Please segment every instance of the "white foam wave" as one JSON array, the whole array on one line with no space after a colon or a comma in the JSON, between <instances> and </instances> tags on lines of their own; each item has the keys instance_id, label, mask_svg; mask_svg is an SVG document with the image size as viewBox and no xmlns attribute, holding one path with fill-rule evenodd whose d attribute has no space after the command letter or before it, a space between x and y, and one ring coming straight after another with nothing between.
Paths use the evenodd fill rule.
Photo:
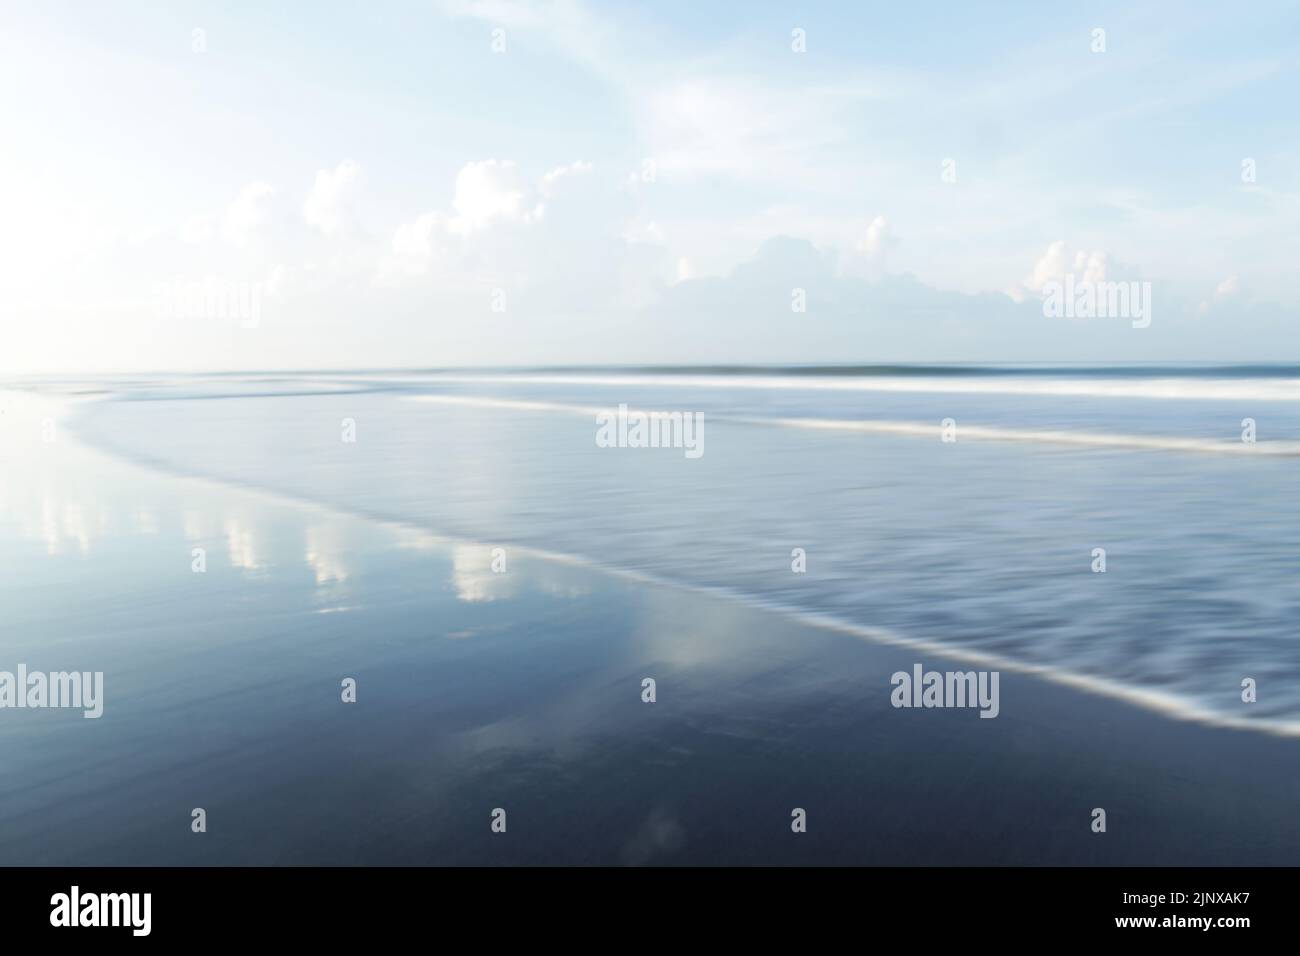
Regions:
<instances>
[{"instance_id":1,"label":"white foam wave","mask_svg":"<svg viewBox=\"0 0 1300 956\"><path fill-rule=\"evenodd\" d=\"M1172 376L1136 379L997 377L860 376L827 377L791 375L587 374L532 373L498 374L451 373L437 375L437 382L496 384L593 385L612 387L630 387L920 393L947 394L981 394L1171 400L1300 402L1300 378L1216 379Z\"/></svg>"},{"instance_id":2,"label":"white foam wave","mask_svg":"<svg viewBox=\"0 0 1300 956\"><path fill-rule=\"evenodd\" d=\"M1139 434L1010 428L997 426L958 425L957 436L960 440L1005 441L1211 454L1280 456L1300 456L1300 441L1272 441L1249 443L1240 441ZM737 416L716 416L722 420L738 424L815 430L894 435L936 439L943 433L940 423L909 421L805 418L760 418ZM415 395L407 400L440 404L539 412L566 413L591 417L611 409L604 407L541 401L453 395Z\"/></svg>"}]
</instances>

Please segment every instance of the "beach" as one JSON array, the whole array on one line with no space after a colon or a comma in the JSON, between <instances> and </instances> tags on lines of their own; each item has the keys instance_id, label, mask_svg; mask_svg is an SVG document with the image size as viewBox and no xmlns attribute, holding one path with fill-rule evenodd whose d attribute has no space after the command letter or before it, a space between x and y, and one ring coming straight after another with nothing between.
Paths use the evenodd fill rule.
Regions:
<instances>
[{"instance_id":1,"label":"beach","mask_svg":"<svg viewBox=\"0 0 1300 956\"><path fill-rule=\"evenodd\" d=\"M522 529L517 512L568 513L537 488L523 494L510 476L578 452L535 428L525 410L491 428L478 418L436 433L446 458L427 456L429 435L381 427L370 403L390 393L313 388L203 382L156 390L150 403L137 386L4 391L4 480L0 514L1 670L103 672L103 714L94 720L71 708L0 711L0 862L31 865L454 864L1278 865L1296 862L1300 839L1289 825L1300 788L1300 740L1289 733L1293 705L1261 678L1259 726L1185 692L1199 677L1171 649L1164 686L1133 670L1052 666L1007 642L943 642L944 629L978 631L959 606L936 599L914 606L925 631L882 614L879 629L854 624L848 599L817 605L776 588L805 586L790 570L792 546L807 548L808 578L827 573L818 534L774 532L767 606L725 580L678 580L648 561L598 562L562 540L541 548L543 534L473 538L408 506L412 500L456 501L463 523L490 528L490 507ZM1000 702L993 720L971 707L895 707L890 677L918 666L938 672L999 671ZM637 515L638 489L624 474L621 493L572 495L592 526L610 536L627 520L642 534L624 553L642 556L658 534L685 570L704 558L681 553L670 510ZM600 449L620 467L656 472L726 461L733 433L708 421L708 450L697 463L670 449ZM371 470L347 474L337 459L308 454L265 408L282 401L303 434L315 408L331 454L358 451ZM750 442L760 474L789 484L815 472L807 464ZM1130 612L1128 633L1098 630L1098 644L1141 647L1143 620ZM934 589L953 559L930 538L927 586ZM356 448L339 442L340 402L355 407ZM258 482L240 470L256 457L276 459L274 480ZM712 539L697 544L714 562L736 544ZM964 527L961 548L1003 547ZM588 455L595 424L574 418ZM405 471L392 465L395 450L415 448ZM1084 546L1080 586L1095 585ZM1094 830L1095 808L1105 809L1106 831ZM794 811L803 810L806 832L791 829ZM1018 595L1032 594L1020 563ZM1285 674L1292 661L1262 655ZM435 407L400 396L401 408Z\"/></svg>"}]
</instances>

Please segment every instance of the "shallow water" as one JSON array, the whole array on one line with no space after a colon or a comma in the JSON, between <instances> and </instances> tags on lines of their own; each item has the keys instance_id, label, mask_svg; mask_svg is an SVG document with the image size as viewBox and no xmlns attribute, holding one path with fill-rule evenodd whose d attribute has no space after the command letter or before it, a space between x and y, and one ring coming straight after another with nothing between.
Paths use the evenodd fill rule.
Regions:
<instances>
[{"instance_id":1,"label":"shallow water","mask_svg":"<svg viewBox=\"0 0 1300 956\"><path fill-rule=\"evenodd\" d=\"M1300 487L1300 378L1290 369L966 370L821 374L482 373L183 379L115 389L107 400L85 406L74 427L86 440L134 459L455 535L583 557L591 563L736 595L757 604L923 644L964 649L1000 665L1038 668L1172 710L1293 731L1300 726L1300 519L1293 505ZM678 449L598 448L592 410L624 404L645 409L704 413L703 456L691 461ZM807 427L848 422L905 426L900 433ZM1246 706L1239 697L1245 676L1259 684L1259 702ZM807 574L791 573L794 548L806 549ZM1256 421L1257 444L1241 442L1244 418ZM955 420L957 441L940 441L940 421ZM340 441L344 418L356 422L357 442ZM1106 573L1092 573L1094 548L1106 550Z\"/></svg>"},{"instance_id":2,"label":"shallow water","mask_svg":"<svg viewBox=\"0 0 1300 956\"><path fill-rule=\"evenodd\" d=\"M407 392L123 402L120 387L81 397L47 442L42 428L67 407L29 393L0 393L4 439L0 491L0 669L104 671L104 716L89 721L73 710L0 710L0 862L33 864L356 863L1287 863L1300 851L1289 817L1300 794L1297 740L1169 720L1123 701L1004 672L998 719L981 720L975 711L892 709L890 674L902 668L955 666L934 651L865 641L750 603L779 600L785 607L888 608L924 636L954 640L990 601L1047 630L1069 613L1016 607L1040 567L1019 563L1003 594L992 569L970 582L978 535L998 535L993 554L1038 541L1020 525L975 513L949 525L924 509L907 516L882 502L883 488L912 501L944 485L916 465L932 443L893 438L836 445L820 434L737 426L707 431L706 454L595 448L585 416L495 415L410 400ZM728 575L731 600L717 600L549 559L496 537L434 535L434 517L453 533L480 523L528 529L554 551L573 541L609 564L645 562L659 576ZM182 470L275 488L279 495L137 466L74 440L76 432ZM847 532L868 510L906 547L901 555L847 547ZM802 536L810 570L796 577L771 528ZM804 526L832 494L849 497L851 516ZM938 453L961 451L965 468L987 467L988 446L935 443ZM745 525L746 510L783 488L785 512ZM182 381L178 387L211 395L268 385ZM933 594L906 612L890 587L928 588ZM339 418L355 416L359 441L337 452ZM1092 807L1110 812L1114 839L1090 832ZM1124 582L1117 568L1092 577L1084 553L1083 586ZM866 555L882 580L856 578L848 566ZM1102 639L1142 645L1142 631L1118 627ZM1072 452L1042 455L1069 482ZM925 541L916 524L958 535L957 542ZM808 833L790 833L794 807L808 811ZM508 811L507 834L491 833L493 809ZM195 807L207 810L207 833L190 831ZM341 680L357 680L357 702L342 702ZM275 480L241 473L275 460ZM641 700L644 678L657 680L655 703ZM492 548L504 546L508 567L494 572ZM1167 669L1185 680L1182 645ZM1258 462L1211 457L1221 468ZM865 475L834 473L855 462Z\"/></svg>"}]
</instances>

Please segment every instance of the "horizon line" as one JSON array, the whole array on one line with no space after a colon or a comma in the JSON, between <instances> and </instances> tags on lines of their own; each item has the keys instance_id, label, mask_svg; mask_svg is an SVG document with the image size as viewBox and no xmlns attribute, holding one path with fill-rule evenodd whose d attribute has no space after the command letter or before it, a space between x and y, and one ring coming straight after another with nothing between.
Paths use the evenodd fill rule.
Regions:
<instances>
[{"instance_id":1,"label":"horizon line","mask_svg":"<svg viewBox=\"0 0 1300 956\"><path fill-rule=\"evenodd\" d=\"M1118 361L1089 363L1046 361L985 362L980 361L926 362L689 363L589 363L502 365L291 367L205 369L149 368L122 370L69 370L22 372L0 370L0 386L27 381L45 381L103 379L145 376L221 377L277 375L286 376L328 375L427 375L469 373L581 373L614 371L637 374L767 374L858 375L887 373L910 374L942 374L956 371L968 374L1079 374L1122 371L1129 373L1148 371L1166 374L1176 371L1199 374L1249 371L1258 374L1300 375L1300 361L1153 361Z\"/></svg>"}]
</instances>

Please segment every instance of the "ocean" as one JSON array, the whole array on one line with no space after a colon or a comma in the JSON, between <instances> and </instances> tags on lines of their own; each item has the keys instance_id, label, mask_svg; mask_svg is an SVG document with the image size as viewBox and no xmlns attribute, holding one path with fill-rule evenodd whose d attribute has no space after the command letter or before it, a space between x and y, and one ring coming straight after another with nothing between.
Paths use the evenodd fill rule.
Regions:
<instances>
[{"instance_id":1,"label":"ocean","mask_svg":"<svg viewBox=\"0 0 1300 956\"><path fill-rule=\"evenodd\" d=\"M102 673L102 711L0 709L0 862L30 864L821 863L1238 864L1292 862L1300 842L1287 823L1300 793L1299 521L1296 517L1300 370L1280 368L881 368L512 370L161 375L11 382L0 394L0 671ZM891 705L891 674L999 671L1000 698L982 712ZM702 416L696 458L679 447L601 447L596 416L619 407ZM1095 807L1109 812L1114 840L1089 829ZM791 841L793 811L806 811L808 831ZM497 809L510 814L506 833L490 829Z\"/></svg>"},{"instance_id":2,"label":"ocean","mask_svg":"<svg viewBox=\"0 0 1300 956\"><path fill-rule=\"evenodd\" d=\"M454 536L531 548L616 571L708 591L874 639L953 650L998 666L1027 668L1184 715L1290 733L1300 732L1300 644L1293 633L1300 614L1300 370L1284 368L849 367L724 370L671 369L178 378L117 386L80 412L72 427L84 440L130 459ZM595 444L594 412L623 404L638 409L703 413L706 452L696 461L667 449L602 449ZM1243 707L1241 681L1249 676L1262 688L1255 703ZM344 418L356 421L356 443L339 438ZM807 572L791 572L795 548L805 551ZM1105 550L1105 573L1093 571L1097 548ZM1254 422L1255 442L1242 441L1248 418ZM943 441L943 420L953 421L952 441Z\"/></svg>"}]
</instances>

